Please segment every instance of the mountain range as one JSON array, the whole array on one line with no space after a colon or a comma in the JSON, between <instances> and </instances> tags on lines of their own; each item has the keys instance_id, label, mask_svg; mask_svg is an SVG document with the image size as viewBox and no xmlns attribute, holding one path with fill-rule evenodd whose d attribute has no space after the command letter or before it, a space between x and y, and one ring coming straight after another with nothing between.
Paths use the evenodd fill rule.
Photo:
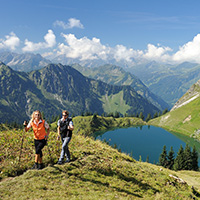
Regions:
<instances>
[{"instance_id":1,"label":"mountain range","mask_svg":"<svg viewBox=\"0 0 200 200\"><path fill-rule=\"evenodd\" d=\"M111 59L109 61L110 65L119 66L126 72L128 72L139 79L148 89L152 93L157 97L158 97L168 104L170 109L179 100L190 87L193 84L197 82L200 78L200 65L196 63L192 63L186 62L179 64L174 65L170 64L161 64L153 61L149 63L146 62L142 64L134 62L129 63L125 62L117 62ZM82 66L91 69L103 66L107 65L106 61L100 60L84 60L70 59L63 56L60 56L50 61L50 60L44 58L38 54L20 54L9 52L0 52L0 61L1 61L15 70L29 72L33 70L37 70L42 68L51 63L60 63L64 65L74 65L75 62ZM126 82L116 80L111 82L115 83L120 84L125 84ZM107 81L109 82L108 78L104 77L106 78L102 81ZM157 105L153 101L154 98L152 98L152 104ZM151 96L147 95L149 100L151 100ZM107 77L112 74L107 72ZM91 73L89 76L92 77Z\"/></svg>"},{"instance_id":2,"label":"mountain range","mask_svg":"<svg viewBox=\"0 0 200 200\"><path fill-rule=\"evenodd\" d=\"M40 69L51 63L51 61L44 58L39 54L25 53L27 54L20 54L12 52L0 52L0 61L11 67L13 69L17 71L21 71L28 72L35 70Z\"/></svg>"},{"instance_id":3,"label":"mountain range","mask_svg":"<svg viewBox=\"0 0 200 200\"><path fill-rule=\"evenodd\" d=\"M29 72L20 72L12 69L3 63L0 63L0 122L13 121L22 122L25 118L29 117L34 110L38 109L42 111L47 118L60 114L63 109L67 109L71 113L77 115L87 111L93 112L97 112L98 114L114 112L118 112L124 114L134 114L142 112L146 117L149 113L152 115L160 110L140 95L130 86L118 86L109 84L83 76L82 74L72 67L59 64L50 64L43 68L42 69Z\"/></svg>"},{"instance_id":4,"label":"mountain range","mask_svg":"<svg viewBox=\"0 0 200 200\"><path fill-rule=\"evenodd\" d=\"M80 65L76 64L75 64L71 66L73 67L79 71L85 76L96 79L96 80L100 80L109 84L116 85L129 85L134 88L135 91L142 96L150 101L150 102L161 110L169 109L169 105L163 100L150 91L143 83L141 80L131 73L127 72L122 68L118 66L112 65L109 64L97 67L92 68L84 67Z\"/></svg>"},{"instance_id":5,"label":"mountain range","mask_svg":"<svg viewBox=\"0 0 200 200\"><path fill-rule=\"evenodd\" d=\"M188 89L200 79L200 65L196 63L192 63L186 62L176 65L175 65L160 64L156 62L152 62L147 64L143 64L126 68L126 70L132 73L138 77L149 89L152 92L163 99L165 101L172 107L187 91Z\"/></svg>"}]
</instances>

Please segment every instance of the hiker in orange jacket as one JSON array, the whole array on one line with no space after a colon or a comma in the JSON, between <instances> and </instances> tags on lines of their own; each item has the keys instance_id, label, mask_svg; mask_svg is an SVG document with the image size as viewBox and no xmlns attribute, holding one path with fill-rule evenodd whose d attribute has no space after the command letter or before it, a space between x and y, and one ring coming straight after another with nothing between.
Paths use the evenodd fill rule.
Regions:
<instances>
[{"instance_id":1,"label":"hiker in orange jacket","mask_svg":"<svg viewBox=\"0 0 200 200\"><path fill-rule=\"evenodd\" d=\"M43 167L42 157L43 157L42 151L43 147L47 144L47 141L49 133L49 127L48 123L44 120L43 121L41 113L39 110L35 110L32 115L32 119L29 121L28 126L26 120L24 123L25 130L26 132L31 128L33 129L34 135L35 153L35 163L32 168L33 169L42 169Z\"/></svg>"}]
</instances>

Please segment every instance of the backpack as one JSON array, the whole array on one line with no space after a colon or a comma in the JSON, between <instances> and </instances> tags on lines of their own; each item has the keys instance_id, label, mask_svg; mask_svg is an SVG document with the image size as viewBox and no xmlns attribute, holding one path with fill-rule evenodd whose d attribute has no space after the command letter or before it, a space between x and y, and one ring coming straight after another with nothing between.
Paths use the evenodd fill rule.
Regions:
<instances>
[{"instance_id":1,"label":"backpack","mask_svg":"<svg viewBox=\"0 0 200 200\"><path fill-rule=\"evenodd\" d=\"M68 129L68 127L71 120L72 122L72 118L67 118L67 120L63 121L61 119L60 124L60 133L62 137L71 137L72 135L72 131Z\"/></svg>"}]
</instances>

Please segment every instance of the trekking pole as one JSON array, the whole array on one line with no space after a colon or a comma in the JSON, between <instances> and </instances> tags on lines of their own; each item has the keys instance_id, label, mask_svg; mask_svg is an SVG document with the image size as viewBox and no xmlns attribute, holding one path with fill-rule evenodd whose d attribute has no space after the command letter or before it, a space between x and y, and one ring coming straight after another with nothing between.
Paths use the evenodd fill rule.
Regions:
<instances>
[{"instance_id":1,"label":"trekking pole","mask_svg":"<svg viewBox=\"0 0 200 200\"><path fill-rule=\"evenodd\" d=\"M20 164L22 152L24 139L25 128L27 125L28 124L27 121L24 121L23 127L24 126L22 137L21 148L20 149L19 162Z\"/></svg>"}]
</instances>

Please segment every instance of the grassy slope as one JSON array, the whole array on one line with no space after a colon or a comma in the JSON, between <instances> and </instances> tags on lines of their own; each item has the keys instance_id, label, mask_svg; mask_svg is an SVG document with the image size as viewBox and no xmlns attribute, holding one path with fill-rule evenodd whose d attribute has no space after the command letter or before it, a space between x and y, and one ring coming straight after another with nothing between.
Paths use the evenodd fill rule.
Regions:
<instances>
[{"instance_id":1,"label":"grassy slope","mask_svg":"<svg viewBox=\"0 0 200 200\"><path fill-rule=\"evenodd\" d=\"M83 117L79 116L73 118L73 122L75 126L75 128L73 132L76 134L82 135L89 136L96 131L106 130L113 127L121 127L139 125L145 125L146 123L140 119L138 118L129 117L119 118L107 117L103 117L97 116L97 118L92 117L94 116L89 116ZM55 129L56 131L57 123L53 123L51 127L54 131Z\"/></svg>"},{"instance_id":2,"label":"grassy slope","mask_svg":"<svg viewBox=\"0 0 200 200\"><path fill-rule=\"evenodd\" d=\"M1 161L1 176L4 176L5 178L0 182L0 199L93 199L171 199L188 199L199 196L199 194L195 195L189 185L177 183L176 181L169 177L170 173L181 178L187 174L188 183L198 187L200 180L200 176L196 177L198 172L185 173L183 172L176 172L165 169L161 171L159 166L154 165L147 163L138 162L126 155L117 151L106 144L99 141L95 141L88 137L83 136L84 132L78 132L83 124L93 124L92 117L77 117L73 120L76 127L72 140L70 143L70 148L72 155L72 162L61 166L56 164L52 165L51 160L55 163L60 154L60 142L56 140L56 132L51 132L48 147L44 148L44 163L49 166L40 171L34 170L27 170L23 175L10 178L6 178L5 175L8 174L9 169L24 169L31 167L33 160L33 152L34 148L31 144L32 138L32 133L26 134L23 146L23 155L20 164L18 163L21 140L22 131L5 131L1 132L1 140L0 149L6 157ZM131 121L131 120L121 118L114 120L111 118L100 118L98 120L100 129L106 129L106 125L110 127L118 124L125 125ZM86 132L99 128L90 128L86 125Z\"/></svg>"},{"instance_id":3,"label":"grassy slope","mask_svg":"<svg viewBox=\"0 0 200 200\"><path fill-rule=\"evenodd\" d=\"M121 91L117 94L108 96L106 95L107 96L102 96L101 101L102 99L104 111L107 113L111 113L114 109L117 112L119 112L123 114L124 114L131 108L130 106L126 104L125 100L123 98L123 91Z\"/></svg>"},{"instance_id":4,"label":"grassy slope","mask_svg":"<svg viewBox=\"0 0 200 200\"><path fill-rule=\"evenodd\" d=\"M200 98L198 98L183 106L160 117L152 120L149 123L156 126L162 127L171 131L177 132L183 134L197 138L199 140L200 140L200 136L198 135L196 131L199 129L200 129L200 103Z\"/></svg>"}]
</instances>

